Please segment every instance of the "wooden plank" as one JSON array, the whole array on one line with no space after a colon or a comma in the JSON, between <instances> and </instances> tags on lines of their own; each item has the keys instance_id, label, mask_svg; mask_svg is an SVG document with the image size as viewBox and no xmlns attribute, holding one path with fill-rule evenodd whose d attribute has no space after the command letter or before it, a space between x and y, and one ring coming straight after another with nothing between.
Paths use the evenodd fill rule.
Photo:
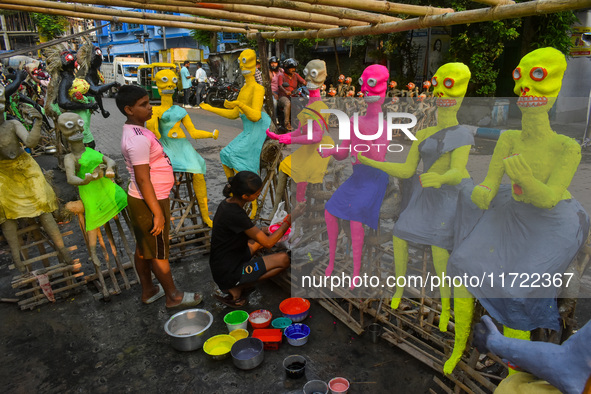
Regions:
<instances>
[{"instance_id":1,"label":"wooden plank","mask_svg":"<svg viewBox=\"0 0 591 394\"><path fill-rule=\"evenodd\" d=\"M30 303L31 302L24 304L19 303L21 310L27 309L31 309L35 307L49 302L46 297L43 296L43 298L36 302ZM75 284L66 286L61 288L54 291L54 295L62 292L65 291L73 289L85 284L84 282L82 282ZM25 301L29 301L32 299L27 299L29 300L25 300Z\"/></svg>"},{"instance_id":2,"label":"wooden plank","mask_svg":"<svg viewBox=\"0 0 591 394\"><path fill-rule=\"evenodd\" d=\"M80 261L76 260L75 264L71 265L67 265L62 263L51 267L42 269L36 270L38 274L45 274L50 277L54 275L66 272L78 271L81 267ZM21 287L33 282L36 282L36 278L31 274L20 275L12 280L11 284L13 288Z\"/></svg>"},{"instance_id":3,"label":"wooden plank","mask_svg":"<svg viewBox=\"0 0 591 394\"><path fill-rule=\"evenodd\" d=\"M122 262L119 257L119 255L115 245L115 241L113 235L109 222L104 224L105 230L111 246L111 251L115 259L117 267L124 281L125 288L128 289L131 287Z\"/></svg>"},{"instance_id":4,"label":"wooden plank","mask_svg":"<svg viewBox=\"0 0 591 394\"><path fill-rule=\"evenodd\" d=\"M114 218L119 234L121 240L125 250L130 262L134 263L135 261L134 255L135 253L131 248L126 237L120 221L117 215ZM139 283L139 276L136 270L135 264L131 264L137 280Z\"/></svg>"},{"instance_id":5,"label":"wooden plank","mask_svg":"<svg viewBox=\"0 0 591 394\"><path fill-rule=\"evenodd\" d=\"M111 266L110 258L103 238L101 230L98 233L98 240L102 250L108 273L111 279L114 288L116 293L119 294L121 290L118 284L118 281L115 275Z\"/></svg>"},{"instance_id":6,"label":"wooden plank","mask_svg":"<svg viewBox=\"0 0 591 394\"><path fill-rule=\"evenodd\" d=\"M339 306L329 302L328 299L319 299L318 303L346 325L353 331L359 336L364 330L350 315Z\"/></svg>"},{"instance_id":7,"label":"wooden plank","mask_svg":"<svg viewBox=\"0 0 591 394\"><path fill-rule=\"evenodd\" d=\"M58 284L62 283L66 281L72 280L72 276L75 278L79 278L85 274L82 272L80 272L73 275L69 277L65 277L49 281L52 287ZM41 288L37 285L30 288L16 293L14 294L18 297L27 294L36 290L40 290ZM42 293L40 296L44 296Z\"/></svg>"},{"instance_id":8,"label":"wooden plank","mask_svg":"<svg viewBox=\"0 0 591 394\"><path fill-rule=\"evenodd\" d=\"M48 258L57 256L59 252L55 251L23 261L24 266L25 265L29 265L35 262L43 260ZM78 250L76 245L66 248L70 251ZM9 265L9 269L15 269L15 268L14 264L10 264L12 265Z\"/></svg>"},{"instance_id":9,"label":"wooden plank","mask_svg":"<svg viewBox=\"0 0 591 394\"><path fill-rule=\"evenodd\" d=\"M441 380L436 376L433 376L433 381L448 394L453 394L453 391Z\"/></svg>"}]
</instances>

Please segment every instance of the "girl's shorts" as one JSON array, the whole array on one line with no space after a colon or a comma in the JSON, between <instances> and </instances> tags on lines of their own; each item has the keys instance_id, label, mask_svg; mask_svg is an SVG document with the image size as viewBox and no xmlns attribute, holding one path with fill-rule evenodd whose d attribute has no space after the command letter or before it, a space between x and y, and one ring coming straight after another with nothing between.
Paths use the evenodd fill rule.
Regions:
<instances>
[{"instance_id":1,"label":"girl's shorts","mask_svg":"<svg viewBox=\"0 0 591 394\"><path fill-rule=\"evenodd\" d=\"M155 236L150 233L154 225L153 220L153 215L149 207L143 199L138 199L128 195L128 208L136 241L136 246L139 251L140 257L144 259L152 259L167 260L169 257L169 240L170 218L170 204L169 199L159 200L158 201L163 213L165 221L163 230L159 235Z\"/></svg>"},{"instance_id":2,"label":"girl's shorts","mask_svg":"<svg viewBox=\"0 0 591 394\"><path fill-rule=\"evenodd\" d=\"M262 256L258 256L243 264L240 279L238 285L256 282L260 277L266 273L266 267Z\"/></svg>"}]
</instances>

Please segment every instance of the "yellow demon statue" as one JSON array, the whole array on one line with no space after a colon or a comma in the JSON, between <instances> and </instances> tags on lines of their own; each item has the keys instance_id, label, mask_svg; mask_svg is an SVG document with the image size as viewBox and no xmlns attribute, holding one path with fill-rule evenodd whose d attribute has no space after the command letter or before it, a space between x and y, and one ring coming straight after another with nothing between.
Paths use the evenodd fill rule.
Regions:
<instances>
[{"instance_id":1,"label":"yellow demon statue","mask_svg":"<svg viewBox=\"0 0 591 394\"><path fill-rule=\"evenodd\" d=\"M170 159L174 172L185 172L193 174L193 185L198 205L204 222L207 226L212 227L212 221L209 217L207 191L204 175L206 171L206 162L193 147L186 137L185 133L181 127L182 124L186 131L195 139L213 138L217 140L219 131L210 132L196 129L185 109L173 104L173 95L176 89L178 79L174 71L167 69L158 72L155 76L156 82L161 98L161 105L153 107L153 116L146 124L147 128L153 132L160 140L166 153Z\"/></svg>"},{"instance_id":2,"label":"yellow demon statue","mask_svg":"<svg viewBox=\"0 0 591 394\"><path fill-rule=\"evenodd\" d=\"M266 137L266 132L272 120L262 109L264 101L265 88L257 83L254 76L256 68L256 52L250 48L242 51L238 59L241 72L245 79L245 84L241 89L236 101L224 101L225 108L216 108L203 103L200 108L230 119L242 118L244 130L220 151L220 156L225 173L228 178L240 171L248 170L259 174L260 164L260 154ZM253 208L251 212L251 217L256 216L257 204L253 200Z\"/></svg>"}]
</instances>

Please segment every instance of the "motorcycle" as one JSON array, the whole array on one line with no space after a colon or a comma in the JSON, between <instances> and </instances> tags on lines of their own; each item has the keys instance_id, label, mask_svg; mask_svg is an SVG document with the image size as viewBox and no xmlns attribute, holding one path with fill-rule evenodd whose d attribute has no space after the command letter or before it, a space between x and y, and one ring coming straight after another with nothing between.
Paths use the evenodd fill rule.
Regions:
<instances>
[{"instance_id":1,"label":"motorcycle","mask_svg":"<svg viewBox=\"0 0 591 394\"><path fill-rule=\"evenodd\" d=\"M214 76L208 78L208 85L205 90L205 96L204 101L209 105L220 108L224 108L224 101L233 101L237 100L240 90L240 86L235 82L230 83L224 81L223 77L218 80Z\"/></svg>"},{"instance_id":2,"label":"motorcycle","mask_svg":"<svg viewBox=\"0 0 591 394\"><path fill-rule=\"evenodd\" d=\"M291 106L291 124L293 129L297 128L299 123L297 116L303 109L307 104L309 100L309 89L305 86L301 86L293 91L290 96ZM281 132L286 132L287 130L284 125L285 125L284 118L284 114L282 109L278 107L277 112L277 119L279 123L279 127Z\"/></svg>"}]
</instances>

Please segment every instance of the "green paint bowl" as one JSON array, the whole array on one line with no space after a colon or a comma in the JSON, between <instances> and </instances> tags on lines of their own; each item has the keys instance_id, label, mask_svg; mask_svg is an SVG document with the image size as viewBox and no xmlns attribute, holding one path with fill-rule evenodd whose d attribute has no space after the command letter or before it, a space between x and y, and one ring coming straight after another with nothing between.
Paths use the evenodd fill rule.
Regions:
<instances>
[{"instance_id":1,"label":"green paint bowl","mask_svg":"<svg viewBox=\"0 0 591 394\"><path fill-rule=\"evenodd\" d=\"M249 315L246 311L237 310L229 313L225 315L224 320L228 328L229 332L239 329L247 329Z\"/></svg>"}]
</instances>

